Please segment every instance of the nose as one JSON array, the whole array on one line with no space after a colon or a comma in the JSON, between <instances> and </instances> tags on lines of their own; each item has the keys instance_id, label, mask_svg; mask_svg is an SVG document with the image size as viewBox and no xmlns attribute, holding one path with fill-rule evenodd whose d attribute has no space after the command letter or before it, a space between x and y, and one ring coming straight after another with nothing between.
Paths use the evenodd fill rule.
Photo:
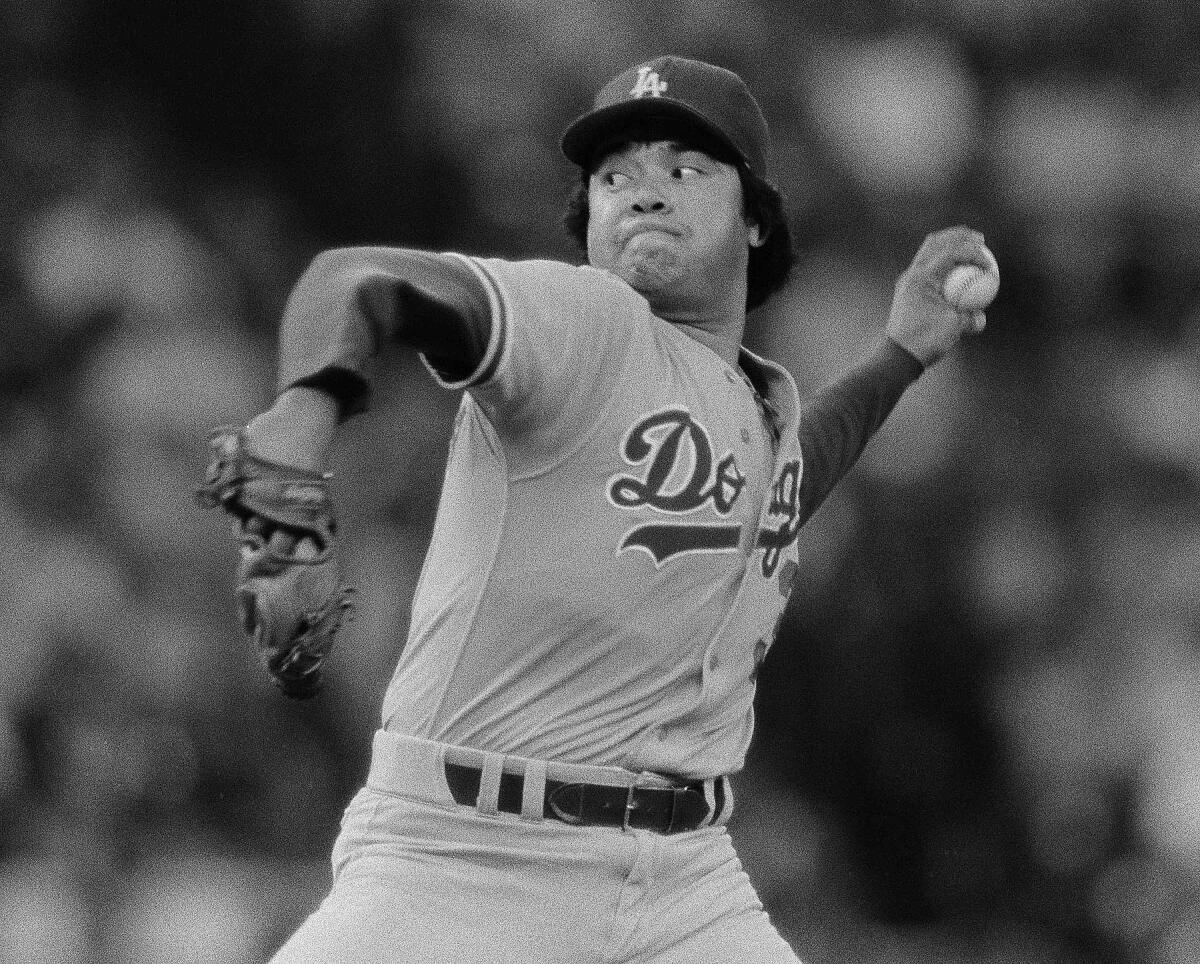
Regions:
<instances>
[{"instance_id":1,"label":"nose","mask_svg":"<svg viewBox=\"0 0 1200 964\"><path fill-rule=\"evenodd\" d=\"M659 213L664 213L667 209L666 203L660 199L646 199L633 202L631 206L634 211L640 214Z\"/></svg>"},{"instance_id":2,"label":"nose","mask_svg":"<svg viewBox=\"0 0 1200 964\"><path fill-rule=\"evenodd\" d=\"M651 185L643 182L634 192L630 202L631 210L638 214L664 214L670 210L669 200L664 194L658 191Z\"/></svg>"}]
</instances>

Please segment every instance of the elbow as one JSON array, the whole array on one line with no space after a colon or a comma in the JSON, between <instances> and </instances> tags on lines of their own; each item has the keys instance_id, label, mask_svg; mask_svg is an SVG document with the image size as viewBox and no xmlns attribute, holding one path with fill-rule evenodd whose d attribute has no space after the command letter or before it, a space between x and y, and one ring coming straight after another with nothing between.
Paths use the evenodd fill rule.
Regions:
<instances>
[{"instance_id":1,"label":"elbow","mask_svg":"<svg viewBox=\"0 0 1200 964\"><path fill-rule=\"evenodd\" d=\"M324 250L314 257L304 275L301 282L312 289L327 291L346 303L354 303L361 309L379 308L381 299L385 303L391 290L404 284L404 280L420 268L419 259L415 254L404 249L373 247L344 247Z\"/></svg>"},{"instance_id":2,"label":"elbow","mask_svg":"<svg viewBox=\"0 0 1200 964\"><path fill-rule=\"evenodd\" d=\"M354 279L362 277L369 273L372 260L370 253L373 249L362 247L329 248L317 254L312 260L302 276L301 283L330 287L343 287Z\"/></svg>"},{"instance_id":3,"label":"elbow","mask_svg":"<svg viewBox=\"0 0 1200 964\"><path fill-rule=\"evenodd\" d=\"M324 250L314 257L295 288L299 296L310 304L321 305L327 315L337 316L349 313L364 320L375 330L387 321L388 305L386 290L392 280L390 272L385 269L378 249L365 247L347 247Z\"/></svg>"}]
</instances>

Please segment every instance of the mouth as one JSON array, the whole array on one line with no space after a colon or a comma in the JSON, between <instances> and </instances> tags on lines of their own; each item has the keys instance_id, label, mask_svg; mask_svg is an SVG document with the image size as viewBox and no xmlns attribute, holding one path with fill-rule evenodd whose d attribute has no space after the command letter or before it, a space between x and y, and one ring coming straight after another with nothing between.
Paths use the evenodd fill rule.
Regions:
<instances>
[{"instance_id":1,"label":"mouth","mask_svg":"<svg viewBox=\"0 0 1200 964\"><path fill-rule=\"evenodd\" d=\"M657 233L673 237L681 237L682 233L678 228L672 225L660 222L643 220L631 224L621 229L618 236L619 243L623 246L636 237L645 234Z\"/></svg>"}]
</instances>

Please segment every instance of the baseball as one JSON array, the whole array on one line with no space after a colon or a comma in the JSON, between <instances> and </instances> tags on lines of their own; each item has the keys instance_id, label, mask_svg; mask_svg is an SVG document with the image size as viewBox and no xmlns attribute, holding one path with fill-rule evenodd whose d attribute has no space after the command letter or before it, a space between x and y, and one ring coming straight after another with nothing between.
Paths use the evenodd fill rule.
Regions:
<instances>
[{"instance_id":1,"label":"baseball","mask_svg":"<svg viewBox=\"0 0 1200 964\"><path fill-rule=\"evenodd\" d=\"M997 294L999 286L999 272L993 257L990 268L985 269L975 264L959 264L948 273L943 286L943 294L947 302L961 310L981 310L988 307Z\"/></svg>"}]
</instances>

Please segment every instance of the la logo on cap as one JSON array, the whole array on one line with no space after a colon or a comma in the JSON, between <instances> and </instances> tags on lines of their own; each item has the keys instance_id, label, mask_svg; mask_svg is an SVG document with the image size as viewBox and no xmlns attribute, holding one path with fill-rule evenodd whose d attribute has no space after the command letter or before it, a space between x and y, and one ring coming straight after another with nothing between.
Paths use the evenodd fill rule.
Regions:
<instances>
[{"instance_id":1,"label":"la logo on cap","mask_svg":"<svg viewBox=\"0 0 1200 964\"><path fill-rule=\"evenodd\" d=\"M660 97L668 88L668 84L660 79L658 72L647 66L638 68L638 78L630 93L633 98L640 98L646 96Z\"/></svg>"}]
</instances>

